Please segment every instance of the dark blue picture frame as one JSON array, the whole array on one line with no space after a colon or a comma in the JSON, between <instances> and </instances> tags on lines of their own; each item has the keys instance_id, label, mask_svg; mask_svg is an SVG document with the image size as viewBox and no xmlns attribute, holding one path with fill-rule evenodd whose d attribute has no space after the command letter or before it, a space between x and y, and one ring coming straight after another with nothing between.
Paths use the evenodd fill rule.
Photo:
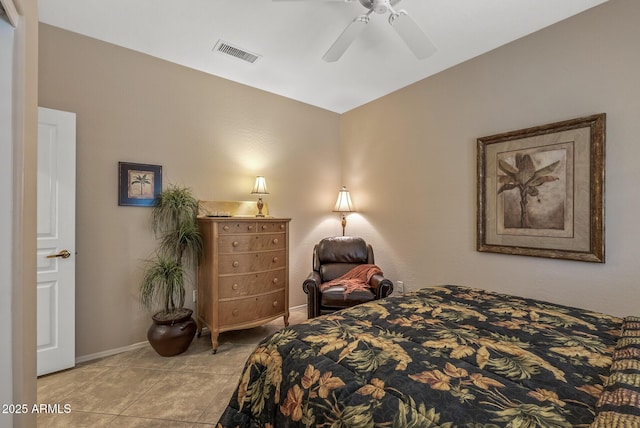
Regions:
<instances>
[{"instance_id":1,"label":"dark blue picture frame","mask_svg":"<svg viewBox=\"0 0 640 428\"><path fill-rule=\"evenodd\" d=\"M162 166L158 165L124 162L118 162L118 175L119 179L118 190L118 204L121 206L140 206L149 207L154 205L156 198L162 190Z\"/></svg>"}]
</instances>

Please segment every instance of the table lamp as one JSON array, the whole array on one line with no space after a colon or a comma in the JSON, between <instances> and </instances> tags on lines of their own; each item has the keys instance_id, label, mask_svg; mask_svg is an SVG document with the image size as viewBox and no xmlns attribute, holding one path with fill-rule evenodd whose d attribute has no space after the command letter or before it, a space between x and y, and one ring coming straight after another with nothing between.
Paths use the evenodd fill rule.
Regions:
<instances>
[{"instance_id":1,"label":"table lamp","mask_svg":"<svg viewBox=\"0 0 640 428\"><path fill-rule=\"evenodd\" d=\"M257 176L255 182L253 189L251 194L255 194L259 195L257 203L258 213L255 217L265 217L262 211L264 205L262 199L262 195L270 194L267 189L266 181L264 176Z\"/></svg>"}]
</instances>

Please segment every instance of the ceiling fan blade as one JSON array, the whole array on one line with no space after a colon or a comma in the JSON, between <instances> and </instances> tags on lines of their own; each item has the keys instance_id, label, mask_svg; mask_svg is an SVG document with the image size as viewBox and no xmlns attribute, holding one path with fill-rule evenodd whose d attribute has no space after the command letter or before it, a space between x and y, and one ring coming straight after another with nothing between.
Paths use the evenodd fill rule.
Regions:
<instances>
[{"instance_id":1,"label":"ceiling fan blade","mask_svg":"<svg viewBox=\"0 0 640 428\"><path fill-rule=\"evenodd\" d=\"M364 29L369 21L369 16L367 14L355 18L347 27L324 55L323 60L327 62L335 62L340 58L357 37Z\"/></svg>"},{"instance_id":2,"label":"ceiling fan blade","mask_svg":"<svg viewBox=\"0 0 640 428\"><path fill-rule=\"evenodd\" d=\"M400 10L393 13L389 18L389 22L410 49L418 59L424 59L434 54L437 49L433 43L412 18L407 13L405 10Z\"/></svg>"},{"instance_id":3,"label":"ceiling fan blade","mask_svg":"<svg viewBox=\"0 0 640 428\"><path fill-rule=\"evenodd\" d=\"M278 2L294 2L307 1L312 1L321 2L319 1L326 2L341 2L346 3L354 1L352 0L273 0L271 1Z\"/></svg>"}]
</instances>

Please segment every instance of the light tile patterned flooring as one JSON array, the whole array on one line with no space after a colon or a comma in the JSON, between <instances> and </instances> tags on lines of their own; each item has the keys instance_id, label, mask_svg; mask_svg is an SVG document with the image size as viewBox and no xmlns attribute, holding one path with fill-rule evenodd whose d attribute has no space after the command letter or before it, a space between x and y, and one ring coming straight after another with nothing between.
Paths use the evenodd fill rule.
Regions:
<instances>
[{"instance_id":1,"label":"light tile patterned flooring","mask_svg":"<svg viewBox=\"0 0 640 428\"><path fill-rule=\"evenodd\" d=\"M212 355L210 337L207 333L195 338L187 352L175 357L161 357L149 346L83 364L73 369L38 378L38 403L70 405L72 411L67 414L38 414L38 427L61 427L174 428L202 428L214 426L234 391L240 376L245 360L260 340L283 327L282 317L263 326L251 329L222 333L217 354ZM291 310L289 321L291 325L306 320L306 307L299 307Z\"/></svg>"}]
</instances>

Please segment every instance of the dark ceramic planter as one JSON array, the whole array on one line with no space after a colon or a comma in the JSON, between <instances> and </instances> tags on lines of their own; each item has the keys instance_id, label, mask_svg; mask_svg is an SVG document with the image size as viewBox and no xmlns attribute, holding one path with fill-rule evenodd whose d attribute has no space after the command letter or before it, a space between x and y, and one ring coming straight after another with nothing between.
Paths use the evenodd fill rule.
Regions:
<instances>
[{"instance_id":1,"label":"dark ceramic planter","mask_svg":"<svg viewBox=\"0 0 640 428\"><path fill-rule=\"evenodd\" d=\"M174 319L164 319L160 317L160 313L156 313L152 318L153 322L147 333L147 337L149 342L153 348L159 355L167 357L174 356L182 353L187 350L195 335L197 328L195 320L191 316L193 311L189 309L183 309L182 313Z\"/></svg>"}]
</instances>

